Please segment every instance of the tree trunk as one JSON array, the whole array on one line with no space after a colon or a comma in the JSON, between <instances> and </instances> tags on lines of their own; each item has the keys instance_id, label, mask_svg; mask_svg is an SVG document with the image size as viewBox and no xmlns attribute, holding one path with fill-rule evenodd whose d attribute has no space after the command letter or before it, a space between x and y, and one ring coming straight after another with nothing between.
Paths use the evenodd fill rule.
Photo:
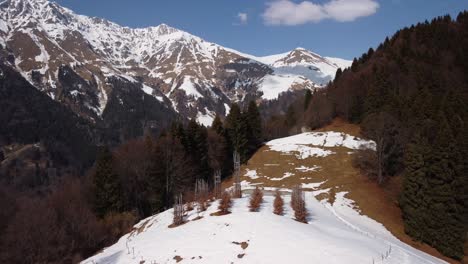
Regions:
<instances>
[{"instance_id":1,"label":"tree trunk","mask_svg":"<svg viewBox=\"0 0 468 264\"><path fill-rule=\"evenodd\" d=\"M377 149L377 159L378 171L377 180L379 185L382 184L383 180L383 164L384 160L383 155L384 155L383 150L384 147L383 146L384 142L383 137L378 140Z\"/></svg>"}]
</instances>

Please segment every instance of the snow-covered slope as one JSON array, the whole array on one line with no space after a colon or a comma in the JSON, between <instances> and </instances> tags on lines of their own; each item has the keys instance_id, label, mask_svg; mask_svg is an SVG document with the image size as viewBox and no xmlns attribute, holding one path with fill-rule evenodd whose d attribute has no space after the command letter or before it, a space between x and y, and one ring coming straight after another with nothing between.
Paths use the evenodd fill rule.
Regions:
<instances>
[{"instance_id":1,"label":"snow-covered slope","mask_svg":"<svg viewBox=\"0 0 468 264\"><path fill-rule=\"evenodd\" d=\"M397 264L437 264L445 262L409 246L396 238L381 224L360 213L355 203L346 196L346 191L337 192L332 205L327 199L317 200L316 196L330 192L330 188L323 187L327 181L303 183L306 205L309 215L306 224L295 221L290 204L290 191L288 180L304 176L295 175L298 169L312 177L314 172L322 169L318 166L308 167L300 166L285 174L280 178L272 178L264 174L257 174L256 170L247 170L243 179L248 179L253 181L242 180L243 198L234 200L231 214L220 216L210 215L217 211L218 201L212 202L207 211L200 213L189 211L186 216L186 223L177 227L169 228L172 222L173 209L166 211L143 220L137 224L132 232L122 237L118 242L81 263L87 264L126 263L269 263L305 263L370 264L374 263ZM336 131L305 133L268 142L267 146L273 150L281 153L286 163L297 162L284 154L291 152L301 153L300 146L314 147L316 150L329 151L324 148L344 148L350 151L355 150L363 146L374 148L374 142ZM284 199L285 214L281 216L273 214L273 188L268 185L267 177L272 182L278 183ZM249 193L259 184L265 191L264 201L259 212L249 212ZM273 166L276 164L260 164L266 166ZM279 162L266 159L262 160L270 162Z\"/></svg>"},{"instance_id":2,"label":"snow-covered slope","mask_svg":"<svg viewBox=\"0 0 468 264\"><path fill-rule=\"evenodd\" d=\"M336 65L324 58L317 55L313 63L309 59L299 62L294 62L297 58L287 59L297 53L297 49L283 56L272 56L276 59L259 58L226 48L165 24L153 27L135 29L121 26L107 20L79 15L68 9L48 0L4 0L0 5L0 43L13 51L18 69L30 82L56 100L63 101L63 97L76 104L76 97L84 98L80 104L98 116L103 114L113 87L108 81L109 77L119 76L135 83L142 83L141 88L183 115L193 118L200 117L198 121L208 124L215 114L226 115L224 105L250 98L268 100L277 98L280 93L285 91L318 87L334 75ZM80 78L90 83L94 90L70 89L59 79L59 70L65 65L69 66ZM317 73L311 74L305 67L316 67ZM302 49L300 53L314 54ZM75 105L72 110L80 108ZM87 97L98 98L93 100Z\"/></svg>"},{"instance_id":3,"label":"snow-covered slope","mask_svg":"<svg viewBox=\"0 0 468 264\"><path fill-rule=\"evenodd\" d=\"M284 192L286 215L280 216L273 214L273 197L266 194L260 212L248 212L248 198L237 199L234 202L231 214L222 216L209 216L216 211L217 201L212 204L206 212L200 213L203 218L196 220L197 213L193 211L189 212L184 225L173 228L168 227L172 221L172 209L141 221L130 234L124 236L115 244L93 257L81 262L86 264L127 263L176 263L178 259L185 263L310 263L364 264L381 263L396 264L409 263L416 264L441 263L445 262L412 248L394 238L383 226L353 210L351 201L345 198L343 193L339 193L333 206L325 202L318 202L310 191L306 193L307 208L310 213L308 225L293 220L293 212L289 206L290 198L288 192Z\"/></svg>"}]
</instances>

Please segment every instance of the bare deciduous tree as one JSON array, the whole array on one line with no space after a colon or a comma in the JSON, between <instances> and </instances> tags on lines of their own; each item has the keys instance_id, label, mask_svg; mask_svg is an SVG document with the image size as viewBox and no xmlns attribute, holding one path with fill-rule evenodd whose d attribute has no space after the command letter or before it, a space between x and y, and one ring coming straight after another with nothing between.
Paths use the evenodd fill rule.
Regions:
<instances>
[{"instance_id":1,"label":"bare deciduous tree","mask_svg":"<svg viewBox=\"0 0 468 264\"><path fill-rule=\"evenodd\" d=\"M184 214L185 210L184 209L184 205L182 200L182 196L181 194L177 196L176 195L174 204L173 221L173 226L177 226L183 224L184 222Z\"/></svg>"},{"instance_id":2,"label":"bare deciduous tree","mask_svg":"<svg viewBox=\"0 0 468 264\"><path fill-rule=\"evenodd\" d=\"M234 189L233 194L234 198L240 198L242 197L242 193L240 181L240 156L239 152L235 151L233 155L234 167L233 178L234 176Z\"/></svg>"},{"instance_id":3,"label":"bare deciduous tree","mask_svg":"<svg viewBox=\"0 0 468 264\"><path fill-rule=\"evenodd\" d=\"M388 168L387 164L391 164L390 159L397 154L401 145L400 144L397 139L398 129L398 122L393 116L386 112L379 112L368 116L362 123L364 134L375 141L376 145L376 158L377 180L379 184L382 184L387 173Z\"/></svg>"},{"instance_id":4,"label":"bare deciduous tree","mask_svg":"<svg viewBox=\"0 0 468 264\"><path fill-rule=\"evenodd\" d=\"M197 204L198 209L198 213L199 213L206 210L207 206L207 201L209 198L209 192L208 185L203 179L199 179L196 181L195 188L195 200Z\"/></svg>"},{"instance_id":5,"label":"bare deciduous tree","mask_svg":"<svg viewBox=\"0 0 468 264\"><path fill-rule=\"evenodd\" d=\"M291 207L293 208L294 212L295 220L303 223L307 223L307 217L308 215L307 210L305 206L305 196L303 191L299 184L292 188L291 201Z\"/></svg>"}]
</instances>

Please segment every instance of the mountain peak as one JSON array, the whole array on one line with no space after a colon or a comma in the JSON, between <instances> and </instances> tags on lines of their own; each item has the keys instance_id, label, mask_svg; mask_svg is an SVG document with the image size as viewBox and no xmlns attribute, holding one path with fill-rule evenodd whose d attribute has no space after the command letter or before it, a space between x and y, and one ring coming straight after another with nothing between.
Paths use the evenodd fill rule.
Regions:
<instances>
[{"instance_id":1,"label":"mountain peak","mask_svg":"<svg viewBox=\"0 0 468 264\"><path fill-rule=\"evenodd\" d=\"M176 32L180 32L181 31L168 25L164 23L161 24L153 28L158 34L159 35L166 35L171 34Z\"/></svg>"},{"instance_id":2,"label":"mountain peak","mask_svg":"<svg viewBox=\"0 0 468 264\"><path fill-rule=\"evenodd\" d=\"M39 7L49 4L53 4L47 0L7 0L0 3L0 7L3 8L11 8L18 9L15 11L24 11L25 7L27 9L35 8L36 9L41 8Z\"/></svg>"},{"instance_id":3,"label":"mountain peak","mask_svg":"<svg viewBox=\"0 0 468 264\"><path fill-rule=\"evenodd\" d=\"M310 51L302 47L297 47L292 51Z\"/></svg>"}]
</instances>

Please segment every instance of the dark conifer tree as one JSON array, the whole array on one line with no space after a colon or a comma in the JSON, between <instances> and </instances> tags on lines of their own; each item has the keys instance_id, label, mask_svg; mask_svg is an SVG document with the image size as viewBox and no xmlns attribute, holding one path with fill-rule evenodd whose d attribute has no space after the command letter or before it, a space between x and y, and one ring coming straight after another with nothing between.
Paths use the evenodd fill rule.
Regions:
<instances>
[{"instance_id":1,"label":"dark conifer tree","mask_svg":"<svg viewBox=\"0 0 468 264\"><path fill-rule=\"evenodd\" d=\"M256 104L253 100L249 104L248 109L246 114L247 118L248 126L248 141L249 155L253 154L253 153L262 143L263 138L262 135L262 122L261 118L260 113Z\"/></svg>"},{"instance_id":2,"label":"dark conifer tree","mask_svg":"<svg viewBox=\"0 0 468 264\"><path fill-rule=\"evenodd\" d=\"M312 94L310 89L306 89L304 100L304 111L306 111L309 106L310 103L312 98ZM341 69L340 67L337 71L337 74L335 78L338 78L339 74L341 74Z\"/></svg>"},{"instance_id":3,"label":"dark conifer tree","mask_svg":"<svg viewBox=\"0 0 468 264\"><path fill-rule=\"evenodd\" d=\"M216 115L211 126L211 129L217 133L218 135L222 135L224 132L223 124L219 115Z\"/></svg>"},{"instance_id":4,"label":"dark conifer tree","mask_svg":"<svg viewBox=\"0 0 468 264\"><path fill-rule=\"evenodd\" d=\"M240 107L236 104L232 104L230 113L226 118L226 129L229 136L230 142L232 145L232 149L239 152L241 155L241 159L243 163L247 155L247 151L246 147L248 143L248 134L247 136L248 128L248 124L246 116L241 112Z\"/></svg>"},{"instance_id":5,"label":"dark conifer tree","mask_svg":"<svg viewBox=\"0 0 468 264\"><path fill-rule=\"evenodd\" d=\"M351 67L352 72L356 72L358 67L358 60L355 58L354 57Z\"/></svg>"},{"instance_id":6,"label":"dark conifer tree","mask_svg":"<svg viewBox=\"0 0 468 264\"><path fill-rule=\"evenodd\" d=\"M294 106L295 105L290 105L287 110L285 121L285 124L287 128L291 128L296 125L297 122L296 117L296 112Z\"/></svg>"},{"instance_id":7,"label":"dark conifer tree","mask_svg":"<svg viewBox=\"0 0 468 264\"><path fill-rule=\"evenodd\" d=\"M165 198L168 194L165 191L166 182L165 171L165 167L161 165L164 164L164 153L160 146L154 147L151 155L152 161L148 174L148 179L147 186L149 191L147 198L151 213L156 213L163 209L165 205Z\"/></svg>"},{"instance_id":8,"label":"dark conifer tree","mask_svg":"<svg viewBox=\"0 0 468 264\"><path fill-rule=\"evenodd\" d=\"M112 154L107 147L103 147L101 150L96 163L96 170L93 178L94 196L94 207L98 215L102 217L111 212L121 212L124 208L124 200L121 182L118 176L114 171L112 162L113 162Z\"/></svg>"}]
</instances>

